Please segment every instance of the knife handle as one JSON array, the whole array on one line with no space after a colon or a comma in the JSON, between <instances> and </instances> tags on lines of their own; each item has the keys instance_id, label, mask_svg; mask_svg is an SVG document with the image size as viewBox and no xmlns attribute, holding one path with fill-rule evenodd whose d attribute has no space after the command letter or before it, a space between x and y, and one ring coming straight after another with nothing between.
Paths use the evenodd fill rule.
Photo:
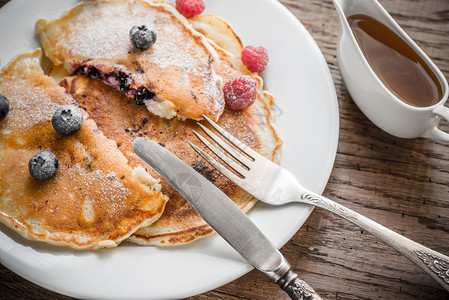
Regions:
<instances>
[{"instance_id":1,"label":"knife handle","mask_svg":"<svg viewBox=\"0 0 449 300\"><path fill-rule=\"evenodd\" d=\"M290 297L291 299L296 300L322 300L322 298L315 292L313 288L304 281L300 279L297 273L290 269L277 283Z\"/></svg>"}]
</instances>

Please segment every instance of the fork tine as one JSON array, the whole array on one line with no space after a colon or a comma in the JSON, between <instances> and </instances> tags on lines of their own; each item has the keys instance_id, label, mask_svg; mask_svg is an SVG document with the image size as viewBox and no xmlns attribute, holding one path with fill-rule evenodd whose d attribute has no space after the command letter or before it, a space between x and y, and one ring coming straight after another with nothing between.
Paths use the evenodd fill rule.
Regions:
<instances>
[{"instance_id":1,"label":"fork tine","mask_svg":"<svg viewBox=\"0 0 449 300\"><path fill-rule=\"evenodd\" d=\"M238 151L229 145L225 142L219 137L200 123L197 123L200 128L215 142L228 153L238 161L244 165L249 168L249 166L254 160L249 159L243 155ZM200 138L198 134L194 132L197 137L212 150L205 142L209 142L203 138L203 139ZM221 152L221 151L217 149L217 150Z\"/></svg>"},{"instance_id":2,"label":"fork tine","mask_svg":"<svg viewBox=\"0 0 449 300\"><path fill-rule=\"evenodd\" d=\"M195 131L193 129L193 132L200 141L216 155L223 161L231 168L236 172L242 174L243 176L246 171L247 173L247 170L243 168L245 167L249 169L246 165L241 166L235 161L229 157L222 151L220 150L206 139Z\"/></svg>"},{"instance_id":3,"label":"fork tine","mask_svg":"<svg viewBox=\"0 0 449 300\"><path fill-rule=\"evenodd\" d=\"M202 157L210 164L222 174L230 180L238 185L243 183L243 181L245 177L241 174L240 173L238 174L244 178L242 178L241 178L222 165L216 160L209 155L204 151L189 141L189 145Z\"/></svg>"},{"instance_id":4,"label":"fork tine","mask_svg":"<svg viewBox=\"0 0 449 300\"><path fill-rule=\"evenodd\" d=\"M250 157L253 161L256 159L261 157L261 155L256 152L233 136L222 128L208 117L204 115L202 117L218 132L230 142L244 153Z\"/></svg>"}]
</instances>

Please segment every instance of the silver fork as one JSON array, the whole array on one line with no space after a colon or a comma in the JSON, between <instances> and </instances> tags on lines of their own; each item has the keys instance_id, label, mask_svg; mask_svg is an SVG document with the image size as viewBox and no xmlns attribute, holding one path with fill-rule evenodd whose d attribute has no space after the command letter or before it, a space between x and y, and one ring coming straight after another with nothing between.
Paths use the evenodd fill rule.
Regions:
<instances>
[{"instance_id":1,"label":"silver fork","mask_svg":"<svg viewBox=\"0 0 449 300\"><path fill-rule=\"evenodd\" d=\"M426 247L407 238L344 206L322 196L312 192L303 187L290 172L272 162L248 147L208 118L203 118L223 137L229 142L226 142L206 127L199 123L200 128L217 144L226 152L231 155L233 159L201 135L194 131L199 140L204 144L230 168L224 166L210 155L190 142L192 148L217 170L237 185L259 200L272 205L280 205L293 202L304 203L320 207L336 214L363 228L394 248L413 262L427 273L449 292L449 257Z\"/></svg>"}]
</instances>

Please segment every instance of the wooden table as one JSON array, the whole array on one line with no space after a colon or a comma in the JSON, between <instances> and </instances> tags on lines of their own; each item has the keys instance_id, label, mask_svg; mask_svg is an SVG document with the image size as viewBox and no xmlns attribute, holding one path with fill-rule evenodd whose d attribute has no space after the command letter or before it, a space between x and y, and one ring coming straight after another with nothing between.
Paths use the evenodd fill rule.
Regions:
<instances>
[{"instance_id":1,"label":"wooden table","mask_svg":"<svg viewBox=\"0 0 449 300\"><path fill-rule=\"evenodd\" d=\"M323 195L329 197L416 241L449 256L449 144L425 139L402 139L391 136L374 126L358 109L349 95L340 75L336 61L336 45L339 23L331 0L280 0L284 5L302 22L315 39L324 55L333 77L339 101L341 124L339 145L334 168ZM301 276L326 299L449 299L449 294L420 269L381 241L352 224L326 211L316 208L299 232L280 250ZM440 68L445 76L449 79L449 0L379 0L405 30ZM270 283L259 272L254 271L224 286L188 299L289 299L276 285ZM72 299L34 285L0 265L0 299ZM449 132L449 126L443 122L440 127ZM0 0L0 6L9 1Z\"/></svg>"}]
</instances>

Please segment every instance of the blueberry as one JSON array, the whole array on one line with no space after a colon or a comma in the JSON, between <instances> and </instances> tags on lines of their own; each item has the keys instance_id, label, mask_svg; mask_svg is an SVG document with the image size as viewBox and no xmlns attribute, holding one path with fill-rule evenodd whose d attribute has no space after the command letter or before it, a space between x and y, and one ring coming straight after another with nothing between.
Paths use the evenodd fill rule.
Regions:
<instances>
[{"instance_id":1,"label":"blueberry","mask_svg":"<svg viewBox=\"0 0 449 300\"><path fill-rule=\"evenodd\" d=\"M54 129L58 132L64 135L69 135L74 133L80 129L82 124L83 119L80 109L73 105L65 105L58 108L53 115L52 120L52 124Z\"/></svg>"},{"instance_id":2,"label":"blueberry","mask_svg":"<svg viewBox=\"0 0 449 300\"><path fill-rule=\"evenodd\" d=\"M55 176L58 170L59 166L59 161L53 153L49 151L41 151L33 156L30 160L28 165L31 176L36 179L41 181L45 181L50 179Z\"/></svg>"},{"instance_id":3,"label":"blueberry","mask_svg":"<svg viewBox=\"0 0 449 300\"><path fill-rule=\"evenodd\" d=\"M133 46L139 49L144 50L150 48L156 41L156 34L155 30L144 24L143 25L139 25L133 26L131 30L130 31L130 39Z\"/></svg>"},{"instance_id":4,"label":"blueberry","mask_svg":"<svg viewBox=\"0 0 449 300\"><path fill-rule=\"evenodd\" d=\"M7 98L1 94L0 95L0 121L1 121L8 115L10 108L9 102Z\"/></svg>"},{"instance_id":5,"label":"blueberry","mask_svg":"<svg viewBox=\"0 0 449 300\"><path fill-rule=\"evenodd\" d=\"M144 101L150 99L152 99L155 95L154 93L149 91L147 88L143 87L141 87L135 92L134 97L135 103L138 105L143 105L145 104Z\"/></svg>"}]
</instances>

